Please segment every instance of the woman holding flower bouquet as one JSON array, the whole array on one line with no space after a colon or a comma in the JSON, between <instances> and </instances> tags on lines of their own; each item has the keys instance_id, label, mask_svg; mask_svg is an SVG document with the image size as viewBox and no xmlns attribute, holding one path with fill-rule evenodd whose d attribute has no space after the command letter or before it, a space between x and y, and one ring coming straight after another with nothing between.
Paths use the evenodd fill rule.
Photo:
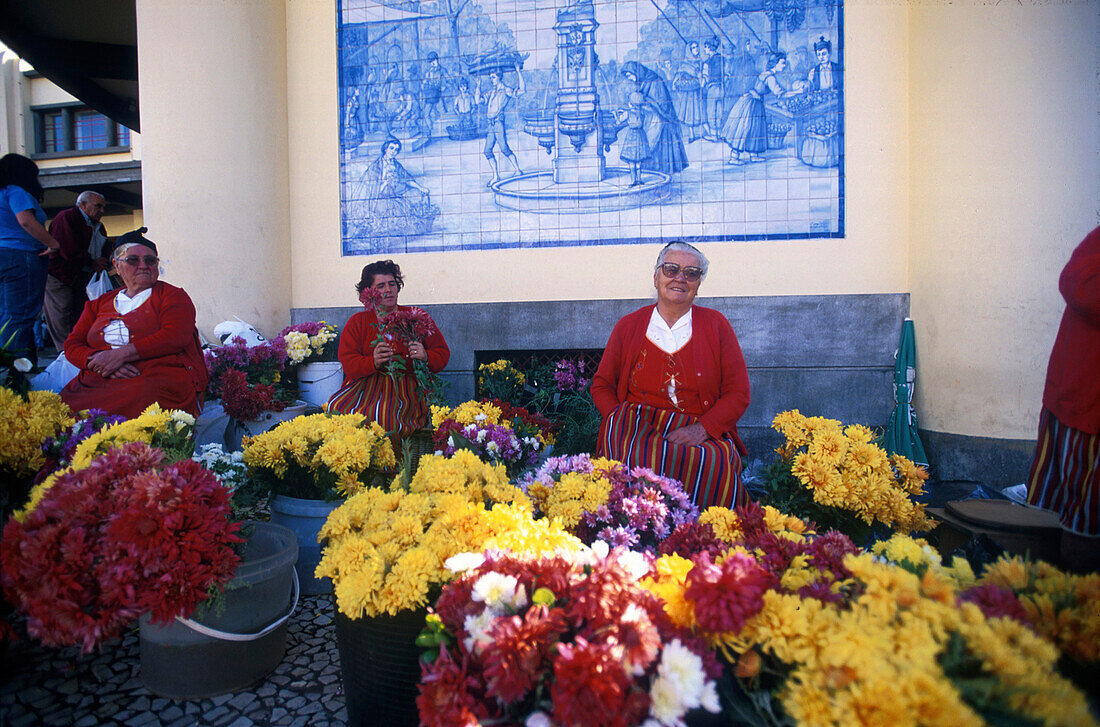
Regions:
<instances>
[{"instance_id":1,"label":"woman holding flower bouquet","mask_svg":"<svg viewBox=\"0 0 1100 727\"><path fill-rule=\"evenodd\" d=\"M418 390L416 368L424 368L433 375L443 369L449 360L449 348L435 323L426 312L418 308L398 305L398 296L404 281L399 266L390 259L365 265L356 288L365 309L350 318L340 335L338 353L344 376L342 387L329 399L326 410L340 413L360 413L377 422L398 439L426 426L429 421L428 406L422 391Z\"/></svg>"},{"instance_id":2,"label":"woman holding flower bouquet","mask_svg":"<svg viewBox=\"0 0 1100 727\"><path fill-rule=\"evenodd\" d=\"M653 277L658 301L621 318L613 330L591 386L592 397L603 418L597 446L599 455L620 461L630 467L643 466L682 483L700 510L710 506L733 506L747 502L740 480L741 458L746 451L735 426L749 404L750 389L746 365L736 336L726 318L719 311L692 305L708 266L705 256L693 246L676 241L661 249Z\"/></svg>"}]
</instances>

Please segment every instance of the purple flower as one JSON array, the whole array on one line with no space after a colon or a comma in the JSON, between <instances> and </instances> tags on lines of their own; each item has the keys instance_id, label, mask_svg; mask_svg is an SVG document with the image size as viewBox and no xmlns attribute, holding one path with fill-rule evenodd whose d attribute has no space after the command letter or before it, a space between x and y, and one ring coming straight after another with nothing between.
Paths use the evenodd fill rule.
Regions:
<instances>
[{"instance_id":1,"label":"purple flower","mask_svg":"<svg viewBox=\"0 0 1100 727\"><path fill-rule=\"evenodd\" d=\"M585 364L583 360L569 359L561 359L555 365L554 378L560 392L579 391L588 387L590 380L584 377Z\"/></svg>"}]
</instances>

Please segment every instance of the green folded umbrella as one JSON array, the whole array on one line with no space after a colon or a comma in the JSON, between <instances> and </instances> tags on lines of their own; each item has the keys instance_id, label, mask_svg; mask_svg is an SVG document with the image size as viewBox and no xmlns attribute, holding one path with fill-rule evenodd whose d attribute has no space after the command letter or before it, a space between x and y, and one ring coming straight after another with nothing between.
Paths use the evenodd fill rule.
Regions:
<instances>
[{"instance_id":1,"label":"green folded umbrella","mask_svg":"<svg viewBox=\"0 0 1100 727\"><path fill-rule=\"evenodd\" d=\"M894 392L895 406L883 435L883 446L889 452L904 456L916 463L928 467L928 459L917 430L917 416L912 404L915 387L916 370L915 365L915 352L916 346L913 319L907 318L903 322L899 345L895 355L894 378Z\"/></svg>"}]
</instances>

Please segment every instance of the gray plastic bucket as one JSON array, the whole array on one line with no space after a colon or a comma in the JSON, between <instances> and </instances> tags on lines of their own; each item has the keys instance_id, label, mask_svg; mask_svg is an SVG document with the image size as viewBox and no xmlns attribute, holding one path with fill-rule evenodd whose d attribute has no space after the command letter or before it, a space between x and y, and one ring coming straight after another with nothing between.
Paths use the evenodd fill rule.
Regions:
<instances>
[{"instance_id":1,"label":"gray plastic bucket","mask_svg":"<svg viewBox=\"0 0 1100 727\"><path fill-rule=\"evenodd\" d=\"M146 614L140 621L141 681L151 692L172 698L202 698L235 691L258 681L271 672L282 660L285 650L287 620L297 603L298 591L294 564L297 558L297 541L294 533L285 527L265 522L246 523L254 529L244 546L243 559L234 577L227 585L222 601L200 609L190 620L180 619L166 626L154 625Z\"/></svg>"},{"instance_id":2,"label":"gray plastic bucket","mask_svg":"<svg viewBox=\"0 0 1100 727\"><path fill-rule=\"evenodd\" d=\"M298 556L295 568L297 572L302 594L309 595L329 594L333 592L333 584L330 578L318 579L313 575L322 557L322 549L318 541L318 533L332 511L343 504L344 500L330 501L296 498L283 495L275 495L271 500L271 522L284 526L295 533L298 543Z\"/></svg>"},{"instance_id":3,"label":"gray plastic bucket","mask_svg":"<svg viewBox=\"0 0 1100 727\"><path fill-rule=\"evenodd\" d=\"M299 387L299 396L302 400L314 405L323 407L331 397L339 389L343 382L343 372L341 364L337 362L315 362L298 366L297 376Z\"/></svg>"}]
</instances>

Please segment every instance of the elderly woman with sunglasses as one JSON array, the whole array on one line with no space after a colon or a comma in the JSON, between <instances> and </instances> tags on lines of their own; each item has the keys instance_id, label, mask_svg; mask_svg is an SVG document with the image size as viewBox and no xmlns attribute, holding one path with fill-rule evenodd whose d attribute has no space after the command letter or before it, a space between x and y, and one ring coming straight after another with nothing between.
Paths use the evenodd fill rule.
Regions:
<instances>
[{"instance_id":1,"label":"elderly woman with sunglasses","mask_svg":"<svg viewBox=\"0 0 1100 727\"><path fill-rule=\"evenodd\" d=\"M735 426L751 400L747 368L736 336L726 318L716 310L692 305L709 264L699 249L682 242L672 242L659 253L653 277L658 301L625 316L614 327L590 389L592 397L603 418L598 443L598 454L635 466L645 466L682 483L699 508L714 506L731 507L748 501L740 481L741 457L746 453Z\"/></svg>"},{"instance_id":2,"label":"elderly woman with sunglasses","mask_svg":"<svg viewBox=\"0 0 1100 727\"><path fill-rule=\"evenodd\" d=\"M88 302L64 346L66 356L81 372L60 392L63 399L74 411L96 408L133 419L154 402L166 409L182 409L196 416L201 409L208 377L196 329L196 310L190 298L182 289L160 281L156 244L142 236L146 227L119 237L112 256L115 271L123 281L123 286Z\"/></svg>"}]
</instances>

